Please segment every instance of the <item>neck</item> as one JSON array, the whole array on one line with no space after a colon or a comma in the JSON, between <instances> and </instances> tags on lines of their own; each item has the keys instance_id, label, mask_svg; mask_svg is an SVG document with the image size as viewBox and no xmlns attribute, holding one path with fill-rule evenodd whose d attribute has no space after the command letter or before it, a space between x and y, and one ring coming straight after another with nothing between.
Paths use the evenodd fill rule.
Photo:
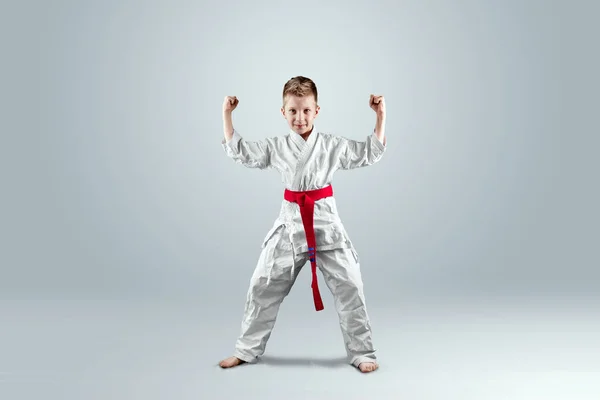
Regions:
<instances>
[{"instance_id":1,"label":"neck","mask_svg":"<svg viewBox=\"0 0 600 400\"><path fill-rule=\"evenodd\" d=\"M314 128L315 127L311 127L310 131L306 132L308 133L300 134L300 136L305 140L307 140L310 135L312 132Z\"/></svg>"}]
</instances>

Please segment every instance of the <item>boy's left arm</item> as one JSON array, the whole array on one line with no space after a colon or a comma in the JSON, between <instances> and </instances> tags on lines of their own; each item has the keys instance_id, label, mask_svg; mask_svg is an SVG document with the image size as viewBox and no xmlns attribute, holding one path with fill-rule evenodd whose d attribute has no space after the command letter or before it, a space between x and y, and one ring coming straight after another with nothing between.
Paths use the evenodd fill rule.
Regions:
<instances>
[{"instance_id":1,"label":"boy's left arm","mask_svg":"<svg viewBox=\"0 0 600 400\"><path fill-rule=\"evenodd\" d=\"M358 141L347 139L343 139L343 149L340 153L339 158L339 168L347 170L372 165L379 161L385 152L386 146L385 126L386 118L385 102L383 96L370 95L369 106L376 112L376 123L373 133L364 141Z\"/></svg>"},{"instance_id":2,"label":"boy's left arm","mask_svg":"<svg viewBox=\"0 0 600 400\"><path fill-rule=\"evenodd\" d=\"M377 118L374 133L378 140L382 143L384 147L386 146L385 127L385 116L384 114L382 115L377 115Z\"/></svg>"}]
</instances>

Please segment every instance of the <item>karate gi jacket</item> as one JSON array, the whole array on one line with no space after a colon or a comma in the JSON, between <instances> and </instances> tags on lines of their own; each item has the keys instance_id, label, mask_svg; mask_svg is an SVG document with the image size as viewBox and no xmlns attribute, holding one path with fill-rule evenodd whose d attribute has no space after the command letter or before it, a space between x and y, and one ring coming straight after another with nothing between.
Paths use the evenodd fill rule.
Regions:
<instances>
[{"instance_id":1,"label":"karate gi jacket","mask_svg":"<svg viewBox=\"0 0 600 400\"><path fill-rule=\"evenodd\" d=\"M286 189L294 191L303 191L319 189L332 183L334 173L339 169L348 170L373 165L381 159L386 149L386 138L381 142L373 132L363 142L319 131L313 124L313 130L306 141L299 134L290 129L288 134L255 141L245 140L235 128L232 137L229 141L223 139L221 143L226 154L236 162L249 168L274 169L279 172ZM334 195L314 202L314 227L316 239L317 251L339 248L354 248L339 215L336 204L334 187ZM284 200L282 191L282 202L279 215L262 242L262 248L279 227L285 225L294 253L300 254L308 251L304 228L298 204Z\"/></svg>"}]
</instances>

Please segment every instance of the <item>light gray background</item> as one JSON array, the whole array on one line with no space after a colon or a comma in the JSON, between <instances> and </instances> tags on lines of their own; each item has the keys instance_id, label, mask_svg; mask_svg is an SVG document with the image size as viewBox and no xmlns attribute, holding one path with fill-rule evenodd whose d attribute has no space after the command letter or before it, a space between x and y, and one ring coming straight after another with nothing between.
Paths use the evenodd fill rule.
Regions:
<instances>
[{"instance_id":1,"label":"light gray background","mask_svg":"<svg viewBox=\"0 0 600 400\"><path fill-rule=\"evenodd\" d=\"M599 355L599 219L597 93L597 7L590 2L492 1L314 2L211 2L179 1L20 2L3 6L1 27L3 40L1 173L2 178L0 294L0 398L218 399L239 394L252 398L350 398L477 399L598 398ZM318 129L360 140L373 130L376 114L367 106L370 93L386 96L388 149L380 163L365 169L338 172L333 183L341 216L361 257L363 280L382 369L364 377L343 362L344 351L331 296L323 286L325 311L314 313L307 266L284 303L263 363L224 371L215 364L231 353L239 330L247 287L265 234L279 211L284 186L274 171L250 170L232 162L221 149L223 96L236 95L241 101L234 113L234 126L249 141L286 133L288 128L279 111L283 84L294 75L307 75L317 83L321 113L316 120Z\"/></svg>"}]
</instances>

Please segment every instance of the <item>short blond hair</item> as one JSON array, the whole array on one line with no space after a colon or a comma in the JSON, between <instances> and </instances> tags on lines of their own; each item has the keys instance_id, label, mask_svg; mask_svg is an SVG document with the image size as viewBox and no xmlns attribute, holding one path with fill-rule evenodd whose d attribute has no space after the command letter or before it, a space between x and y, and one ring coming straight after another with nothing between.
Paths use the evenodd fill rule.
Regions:
<instances>
[{"instance_id":1,"label":"short blond hair","mask_svg":"<svg viewBox=\"0 0 600 400\"><path fill-rule=\"evenodd\" d=\"M285 107L286 96L291 95L301 97L307 96L313 94L316 104L318 101L318 94L316 84L309 78L302 76L296 76L287 81L284 86L283 91L283 103Z\"/></svg>"}]
</instances>

